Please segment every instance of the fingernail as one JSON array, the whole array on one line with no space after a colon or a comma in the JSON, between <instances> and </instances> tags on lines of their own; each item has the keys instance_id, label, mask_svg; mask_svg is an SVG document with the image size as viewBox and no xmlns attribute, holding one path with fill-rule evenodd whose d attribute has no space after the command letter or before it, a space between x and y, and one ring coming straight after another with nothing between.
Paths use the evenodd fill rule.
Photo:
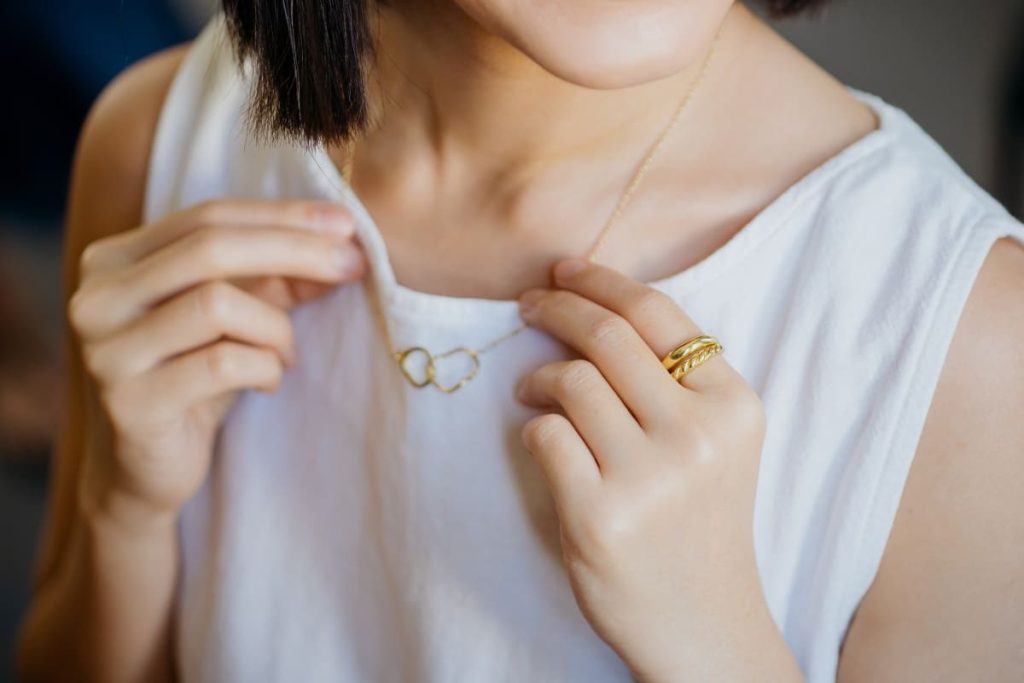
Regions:
<instances>
[{"instance_id":1,"label":"fingernail","mask_svg":"<svg viewBox=\"0 0 1024 683\"><path fill-rule=\"evenodd\" d=\"M317 223L327 229L342 235L350 235L354 230L354 224L351 216L347 209L342 205L328 202L321 202L314 205L314 215Z\"/></svg>"},{"instance_id":2,"label":"fingernail","mask_svg":"<svg viewBox=\"0 0 1024 683\"><path fill-rule=\"evenodd\" d=\"M545 294L546 290L538 288L528 290L521 295L518 300L519 308L521 315L527 315L531 313L536 304Z\"/></svg>"},{"instance_id":3,"label":"fingernail","mask_svg":"<svg viewBox=\"0 0 1024 683\"><path fill-rule=\"evenodd\" d=\"M557 280L564 280L569 278L583 270L587 264L584 260L577 258L570 258L558 262L554 268L554 274Z\"/></svg>"}]
</instances>

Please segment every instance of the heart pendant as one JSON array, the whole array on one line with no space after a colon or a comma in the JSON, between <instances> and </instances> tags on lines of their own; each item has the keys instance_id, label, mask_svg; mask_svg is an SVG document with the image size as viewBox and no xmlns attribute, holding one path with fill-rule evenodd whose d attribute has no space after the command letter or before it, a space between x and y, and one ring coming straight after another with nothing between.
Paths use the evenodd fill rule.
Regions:
<instances>
[{"instance_id":1,"label":"heart pendant","mask_svg":"<svg viewBox=\"0 0 1024 683\"><path fill-rule=\"evenodd\" d=\"M411 347L395 354L395 357L398 362L402 372L407 379L414 387L421 388L433 382L435 371L435 367L432 354L426 349L422 347ZM409 368L407 361L418 358L422 357L422 370ZM423 379L417 378L415 373L419 370Z\"/></svg>"},{"instance_id":2,"label":"heart pendant","mask_svg":"<svg viewBox=\"0 0 1024 683\"><path fill-rule=\"evenodd\" d=\"M480 363L478 355L474 350L467 347L456 347L435 356L424 347L414 346L394 354L404 376L414 387L419 388L432 384L441 391L445 393L452 393L466 384L475 377L480 367ZM445 385L438 380L438 362L447 358L464 356L469 362L469 367L459 379L451 384ZM420 359L420 365L416 368L410 368L409 361Z\"/></svg>"}]
</instances>

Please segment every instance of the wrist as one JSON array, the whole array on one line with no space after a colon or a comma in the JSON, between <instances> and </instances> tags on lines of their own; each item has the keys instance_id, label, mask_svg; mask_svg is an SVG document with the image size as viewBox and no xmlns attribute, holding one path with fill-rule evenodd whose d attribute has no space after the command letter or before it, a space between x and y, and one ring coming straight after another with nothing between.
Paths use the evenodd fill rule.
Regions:
<instances>
[{"instance_id":1,"label":"wrist","mask_svg":"<svg viewBox=\"0 0 1024 683\"><path fill-rule=\"evenodd\" d=\"M121 484L123 477L112 464L113 459L106 448L94 446L86 455L78 484L77 501L79 512L86 525L94 530L102 530L128 535L151 534L166 531L176 525L179 509L166 506L158 506L134 493Z\"/></svg>"},{"instance_id":2,"label":"wrist","mask_svg":"<svg viewBox=\"0 0 1024 683\"><path fill-rule=\"evenodd\" d=\"M160 595L160 590L153 587L164 585L164 581L171 581L178 559L177 517L172 515L154 515L149 510L136 508L135 502L115 496L105 505L83 513L79 539L81 546L83 567L93 588L104 585L113 590L122 591L135 584L141 590L154 591L153 595Z\"/></svg>"},{"instance_id":3,"label":"wrist","mask_svg":"<svg viewBox=\"0 0 1024 683\"><path fill-rule=\"evenodd\" d=\"M770 680L782 683L802 683L804 679L798 664L772 617L758 583L758 591L737 591L729 602L720 602L715 611L703 613L711 616L697 623L681 624L663 629L661 635L647 640L646 651L624 659L639 683L674 683L680 681L733 681Z\"/></svg>"},{"instance_id":4,"label":"wrist","mask_svg":"<svg viewBox=\"0 0 1024 683\"><path fill-rule=\"evenodd\" d=\"M83 487L78 498L80 514L86 526L91 532L105 536L114 535L129 537L158 537L175 530L179 513L175 510L158 509L130 494L108 486L91 492L86 492Z\"/></svg>"}]
</instances>

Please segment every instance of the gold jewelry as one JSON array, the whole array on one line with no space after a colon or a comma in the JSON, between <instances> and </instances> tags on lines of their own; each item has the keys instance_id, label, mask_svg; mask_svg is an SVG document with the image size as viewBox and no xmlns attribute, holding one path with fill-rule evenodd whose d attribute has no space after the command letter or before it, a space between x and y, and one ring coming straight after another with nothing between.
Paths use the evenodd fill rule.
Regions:
<instances>
[{"instance_id":1,"label":"gold jewelry","mask_svg":"<svg viewBox=\"0 0 1024 683\"><path fill-rule=\"evenodd\" d=\"M664 356L661 362L665 369L670 371L684 359L688 355L705 347L712 346L718 343L713 337L701 334L693 337L681 343L674 349Z\"/></svg>"},{"instance_id":2,"label":"gold jewelry","mask_svg":"<svg viewBox=\"0 0 1024 683\"><path fill-rule=\"evenodd\" d=\"M476 375L480 367L478 351L468 347L456 347L440 354L434 355L424 347L414 346L395 353L395 357L403 374L414 387L420 388L432 384L445 393L451 393L467 383ZM457 355L462 353L471 360L471 366L461 379L450 385L444 385L437 381L435 360ZM416 378L405 362L416 353L425 356L425 374L423 378Z\"/></svg>"},{"instance_id":3,"label":"gold jewelry","mask_svg":"<svg viewBox=\"0 0 1024 683\"><path fill-rule=\"evenodd\" d=\"M413 387L420 388L432 385L444 393L452 393L465 385L475 377L480 368L480 356L510 338L525 330L529 325L522 324L477 349L461 346L436 354L421 346L413 346L397 350L391 341L385 316L374 307L375 312L380 318L388 346L402 373ZM661 148L670 131L674 128L691 99L704 79L719 39L720 34L716 34L703 60L699 72L681 100L668 123L658 136L625 189L616 206L584 258L592 261L594 256L603 245L611 229L629 203L657 153ZM460 379L448 385L438 382L436 362L442 358L464 356L469 360L469 367ZM351 186L352 155L348 153L343 164L342 177ZM408 361L419 357L424 360L420 375L408 366Z\"/></svg>"},{"instance_id":4,"label":"gold jewelry","mask_svg":"<svg viewBox=\"0 0 1024 683\"><path fill-rule=\"evenodd\" d=\"M681 382L684 376L693 369L704 363L709 359L723 352L723 348L716 338L706 335L698 335L680 344L662 359L662 364L677 382Z\"/></svg>"}]
</instances>

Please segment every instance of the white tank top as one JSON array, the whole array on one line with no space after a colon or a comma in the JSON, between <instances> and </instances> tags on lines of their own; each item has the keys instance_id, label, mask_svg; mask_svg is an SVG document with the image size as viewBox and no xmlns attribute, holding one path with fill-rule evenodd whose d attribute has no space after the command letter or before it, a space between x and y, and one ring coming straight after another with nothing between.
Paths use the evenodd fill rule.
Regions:
<instances>
[{"instance_id":1,"label":"white tank top","mask_svg":"<svg viewBox=\"0 0 1024 683\"><path fill-rule=\"evenodd\" d=\"M451 395L409 386L389 354L371 302L376 296L396 347L481 345L520 324L515 301L445 296L409 289L396 281L380 231L321 148L259 144L246 136L245 119L250 70L237 67L220 17L195 41L169 91L154 142L145 207L147 222L211 197L328 198L351 206L371 268L367 278L338 288L291 311L300 359L274 394L244 391L226 419L207 482L182 511L176 657L184 681L354 681L609 682L630 680L628 669L582 618L561 565L555 511L541 474L519 439L519 428L534 412L513 400L514 381L545 362L571 357L565 347L534 327L508 340L469 385ZM771 614L811 683L834 681L841 639L876 573L958 316L991 244L1005 234L1024 241L1024 228L973 183L905 113L870 94L850 90L877 111L882 125L799 180L718 250L694 265L654 283L724 344L727 358L761 395L769 419L755 501L755 554Z\"/></svg>"}]
</instances>

